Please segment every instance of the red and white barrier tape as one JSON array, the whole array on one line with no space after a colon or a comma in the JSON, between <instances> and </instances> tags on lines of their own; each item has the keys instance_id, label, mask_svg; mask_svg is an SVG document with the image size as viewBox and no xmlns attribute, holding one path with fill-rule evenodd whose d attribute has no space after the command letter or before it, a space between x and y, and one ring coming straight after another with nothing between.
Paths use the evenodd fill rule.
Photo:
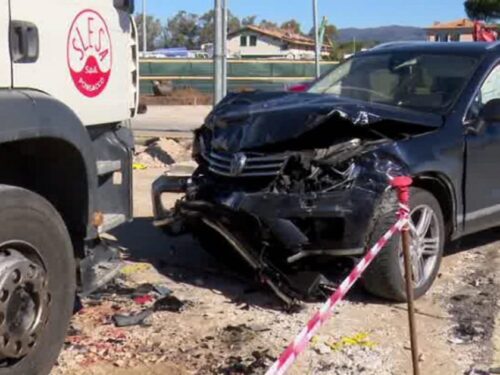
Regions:
<instances>
[{"instance_id":1,"label":"red and white barrier tape","mask_svg":"<svg viewBox=\"0 0 500 375\"><path fill-rule=\"evenodd\" d=\"M278 360L272 365L266 373L266 375L279 375L284 374L306 348L310 341L317 331L330 317L335 306L341 301L393 235L397 232L401 231L407 223L409 216L409 209L407 205L399 203L398 220L377 242L366 254L337 289L309 321L302 331L296 336L294 340L285 350L280 356Z\"/></svg>"}]
</instances>

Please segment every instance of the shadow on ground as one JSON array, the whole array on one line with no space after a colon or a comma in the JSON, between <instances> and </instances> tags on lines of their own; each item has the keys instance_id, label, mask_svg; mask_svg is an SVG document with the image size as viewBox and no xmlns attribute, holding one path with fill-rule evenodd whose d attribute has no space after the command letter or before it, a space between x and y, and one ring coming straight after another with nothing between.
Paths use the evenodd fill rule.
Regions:
<instances>
[{"instance_id":1,"label":"shadow on ground","mask_svg":"<svg viewBox=\"0 0 500 375\"><path fill-rule=\"evenodd\" d=\"M159 272L174 281L212 290L217 290L234 303L253 305L274 309L281 309L282 305L279 299L267 289L257 282L255 276L250 272L244 272L241 268L229 266L215 258L203 250L197 241L188 235L177 237L168 236L153 226L151 218L136 218L133 222L116 229L112 234L117 238L120 244L129 250L131 260L151 263ZM500 240L500 232L497 228L468 236L448 244L445 250L445 256L451 255ZM358 283L347 298L352 302L376 304L389 302L372 296L365 292ZM335 283L339 283L348 274L350 267L345 262L337 265L335 271L326 275Z\"/></svg>"},{"instance_id":2,"label":"shadow on ground","mask_svg":"<svg viewBox=\"0 0 500 375\"><path fill-rule=\"evenodd\" d=\"M280 301L264 289L256 281L253 275L249 272L244 272L240 269L230 269L203 250L197 241L189 235L177 237L168 236L153 226L151 218L137 218L131 223L122 226L113 231L112 235L116 237L120 245L128 249L130 260L151 263L159 272L175 282L180 282L191 285L212 290L217 290L234 303L245 305L254 305L267 308L278 309L282 308Z\"/></svg>"}]
</instances>

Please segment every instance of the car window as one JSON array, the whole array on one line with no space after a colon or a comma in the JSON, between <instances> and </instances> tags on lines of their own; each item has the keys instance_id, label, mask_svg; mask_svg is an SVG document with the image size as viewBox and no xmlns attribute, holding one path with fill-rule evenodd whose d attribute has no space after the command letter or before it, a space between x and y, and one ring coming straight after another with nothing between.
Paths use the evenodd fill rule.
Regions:
<instances>
[{"instance_id":1,"label":"car window","mask_svg":"<svg viewBox=\"0 0 500 375\"><path fill-rule=\"evenodd\" d=\"M484 82L480 89L479 93L475 98L468 117L471 118L476 118L485 104L494 99L500 99L500 63L492 70Z\"/></svg>"},{"instance_id":2,"label":"car window","mask_svg":"<svg viewBox=\"0 0 500 375\"><path fill-rule=\"evenodd\" d=\"M480 93L480 105L484 105L490 101L494 99L500 99L500 65L498 65L490 74L486 80L481 88Z\"/></svg>"},{"instance_id":3,"label":"car window","mask_svg":"<svg viewBox=\"0 0 500 375\"><path fill-rule=\"evenodd\" d=\"M327 94L364 101L408 108L430 112L445 113L454 102L474 70L478 61L477 57L462 55L444 55L414 51L395 51L387 53L381 53L370 55L358 55L342 64L318 81L310 88L309 92Z\"/></svg>"}]
</instances>

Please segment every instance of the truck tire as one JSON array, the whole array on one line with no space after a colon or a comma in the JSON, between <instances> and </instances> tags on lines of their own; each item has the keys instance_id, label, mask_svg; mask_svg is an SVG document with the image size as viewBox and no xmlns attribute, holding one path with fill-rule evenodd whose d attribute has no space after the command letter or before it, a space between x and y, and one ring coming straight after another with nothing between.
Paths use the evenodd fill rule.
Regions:
<instances>
[{"instance_id":1,"label":"truck tire","mask_svg":"<svg viewBox=\"0 0 500 375\"><path fill-rule=\"evenodd\" d=\"M62 347L72 313L75 295L76 281L75 265L72 244L66 226L56 209L44 198L30 191L15 187L0 185L0 375L35 375L48 374L53 366Z\"/></svg>"},{"instance_id":2,"label":"truck tire","mask_svg":"<svg viewBox=\"0 0 500 375\"><path fill-rule=\"evenodd\" d=\"M419 188L411 188L410 194L411 240L412 266L417 279L414 291L415 299L423 296L429 289L434 281L439 270L443 252L445 236L444 222L441 208L435 197L427 191ZM400 234L396 234L389 241L366 271L363 279L363 283L366 290L377 296L400 302L406 301L406 297L403 266L403 260ZM367 244L372 247L376 242L396 221L397 202L393 194L381 203L374 217L374 222L371 233L369 234Z\"/></svg>"}]
</instances>

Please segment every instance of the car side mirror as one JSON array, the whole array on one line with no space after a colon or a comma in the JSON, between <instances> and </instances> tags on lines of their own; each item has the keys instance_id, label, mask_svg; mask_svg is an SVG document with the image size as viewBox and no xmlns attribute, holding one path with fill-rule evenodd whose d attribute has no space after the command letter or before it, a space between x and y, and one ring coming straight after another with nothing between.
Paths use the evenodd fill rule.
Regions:
<instances>
[{"instance_id":1,"label":"car side mirror","mask_svg":"<svg viewBox=\"0 0 500 375\"><path fill-rule=\"evenodd\" d=\"M483 131L487 124L496 122L500 122L500 99L493 99L486 103L475 118L467 121L466 123L467 133L477 135Z\"/></svg>"},{"instance_id":2,"label":"car side mirror","mask_svg":"<svg viewBox=\"0 0 500 375\"><path fill-rule=\"evenodd\" d=\"M500 122L500 99L493 99L486 103L479 113L479 120L481 120L487 123L496 122Z\"/></svg>"}]
</instances>

